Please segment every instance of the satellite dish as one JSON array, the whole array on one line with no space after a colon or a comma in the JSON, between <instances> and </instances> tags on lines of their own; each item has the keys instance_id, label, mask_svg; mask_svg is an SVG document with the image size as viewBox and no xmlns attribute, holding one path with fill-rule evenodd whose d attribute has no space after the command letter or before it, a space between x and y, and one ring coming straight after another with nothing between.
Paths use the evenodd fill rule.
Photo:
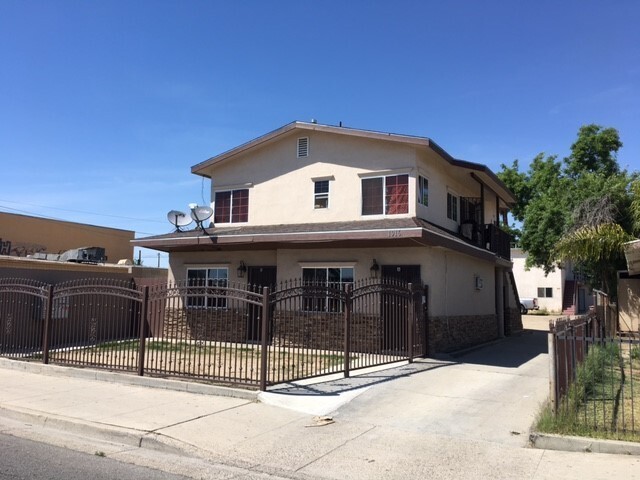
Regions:
<instances>
[{"instance_id":1,"label":"satellite dish","mask_svg":"<svg viewBox=\"0 0 640 480\"><path fill-rule=\"evenodd\" d=\"M208 219L213 215L213 211L210 207L204 206L197 206L191 209L191 218L198 223L202 223Z\"/></svg>"},{"instance_id":2,"label":"satellite dish","mask_svg":"<svg viewBox=\"0 0 640 480\"><path fill-rule=\"evenodd\" d=\"M191 217L196 223L198 228L202 229L206 233L207 233L202 223L207 220L212 216L214 212L212 208L205 206L190 206L191 210Z\"/></svg>"},{"instance_id":3,"label":"satellite dish","mask_svg":"<svg viewBox=\"0 0 640 480\"><path fill-rule=\"evenodd\" d=\"M167 213L167 219L176 227L176 231L181 231L181 227L189 225L193 220L184 213L176 210L172 210Z\"/></svg>"}]
</instances>

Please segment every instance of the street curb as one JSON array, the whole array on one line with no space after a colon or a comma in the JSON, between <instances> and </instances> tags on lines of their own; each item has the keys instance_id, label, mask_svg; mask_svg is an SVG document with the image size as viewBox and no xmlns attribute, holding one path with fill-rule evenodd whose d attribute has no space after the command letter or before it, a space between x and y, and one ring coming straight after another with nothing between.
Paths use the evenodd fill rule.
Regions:
<instances>
[{"instance_id":1,"label":"street curb","mask_svg":"<svg viewBox=\"0 0 640 480\"><path fill-rule=\"evenodd\" d=\"M529 435L530 444L533 448L549 450L554 450L574 452L599 453L630 455L640 455L640 443L612 440L556 435L534 432Z\"/></svg>"},{"instance_id":2,"label":"street curb","mask_svg":"<svg viewBox=\"0 0 640 480\"><path fill-rule=\"evenodd\" d=\"M145 448L172 454L184 454L189 452L190 448L178 446L179 441L153 432L135 430L104 424L97 424L76 419L69 419L61 416L11 407L0 406L0 417L31 425L58 430L103 441L141 448Z\"/></svg>"},{"instance_id":3,"label":"street curb","mask_svg":"<svg viewBox=\"0 0 640 480\"><path fill-rule=\"evenodd\" d=\"M29 373L60 377L66 377L86 379L128 385L170 390L198 394L211 395L236 398L256 402L258 401L258 391L247 390L230 387L162 378L139 376L131 374L101 370L93 370L76 367L68 367L0 358L0 368L22 371Z\"/></svg>"}]
</instances>

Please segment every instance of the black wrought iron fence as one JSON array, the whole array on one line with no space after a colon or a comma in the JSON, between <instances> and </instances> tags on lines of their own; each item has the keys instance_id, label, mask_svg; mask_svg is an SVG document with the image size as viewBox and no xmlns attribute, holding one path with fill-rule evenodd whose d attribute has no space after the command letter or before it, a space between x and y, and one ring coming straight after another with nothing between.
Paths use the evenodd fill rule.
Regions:
<instances>
[{"instance_id":1,"label":"black wrought iron fence","mask_svg":"<svg viewBox=\"0 0 640 480\"><path fill-rule=\"evenodd\" d=\"M0 355L39 360L48 363L109 369L153 375L182 377L265 388L269 385L338 372L348 376L352 370L426 355L426 325L423 306L423 288L395 282L368 280L346 285L313 284L299 280L282 283L272 291L258 286L216 282L164 284L139 288L132 282L97 279L75 281L53 286L25 280L0 280Z\"/></svg>"},{"instance_id":2,"label":"black wrought iron fence","mask_svg":"<svg viewBox=\"0 0 640 480\"><path fill-rule=\"evenodd\" d=\"M615 336L604 335L610 328L593 312L584 317L559 319L551 322L549 338L551 402L554 413L569 432L600 432L619 438L636 440L640 438L640 339L639 335Z\"/></svg>"}]
</instances>

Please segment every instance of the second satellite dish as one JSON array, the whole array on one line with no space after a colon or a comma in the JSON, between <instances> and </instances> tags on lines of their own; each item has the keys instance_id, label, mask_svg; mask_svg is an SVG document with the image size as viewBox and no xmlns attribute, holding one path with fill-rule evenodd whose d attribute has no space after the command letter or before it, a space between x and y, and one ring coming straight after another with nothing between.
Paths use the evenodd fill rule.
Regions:
<instances>
[{"instance_id":1,"label":"second satellite dish","mask_svg":"<svg viewBox=\"0 0 640 480\"><path fill-rule=\"evenodd\" d=\"M176 231L181 231L181 227L184 227L190 224L193 220L183 212L175 210L171 210L171 211L167 213L167 220L171 223L176 227Z\"/></svg>"},{"instance_id":2,"label":"second satellite dish","mask_svg":"<svg viewBox=\"0 0 640 480\"><path fill-rule=\"evenodd\" d=\"M197 224L196 228L200 228L205 234L208 234L204 227L203 223L212 216L214 212L212 208L205 206L191 206L191 216L196 223Z\"/></svg>"},{"instance_id":3,"label":"second satellite dish","mask_svg":"<svg viewBox=\"0 0 640 480\"><path fill-rule=\"evenodd\" d=\"M205 221L210 218L213 214L213 209L209 207L205 206L197 206L191 209L191 215L192 219L196 221L197 223L201 223Z\"/></svg>"}]
</instances>

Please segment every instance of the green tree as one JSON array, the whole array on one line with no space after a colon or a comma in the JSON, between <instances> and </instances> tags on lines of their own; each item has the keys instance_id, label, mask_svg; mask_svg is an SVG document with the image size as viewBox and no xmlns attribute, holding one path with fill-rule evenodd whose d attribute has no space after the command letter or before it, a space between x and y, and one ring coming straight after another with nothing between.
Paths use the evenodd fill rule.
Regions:
<instances>
[{"instance_id":1,"label":"green tree","mask_svg":"<svg viewBox=\"0 0 640 480\"><path fill-rule=\"evenodd\" d=\"M575 143L571 146L571 155L565 161L567 174L572 177L578 177L585 172L600 173L606 176L614 175L619 172L619 167L617 161L617 152L622 146L617 130L613 128L604 128L598 125L591 124L580 127L578 134L578 138Z\"/></svg>"},{"instance_id":2,"label":"green tree","mask_svg":"<svg viewBox=\"0 0 640 480\"><path fill-rule=\"evenodd\" d=\"M638 176L619 169L616 154L622 145L616 129L587 124L579 129L577 139L571 147L571 155L560 162L556 156L536 155L526 172L520 172L517 159L510 167L503 165L498 175L515 194L517 201L512 211L513 218L522 223L520 246L528 253L527 267L542 267L548 274L561 262L569 260L580 265L589 276L593 286L614 294L611 277L620 266L621 252L621 242L627 240L632 232L640 230L640 198L634 203L634 193L640 193L640 186L635 181Z\"/></svg>"}]
</instances>

